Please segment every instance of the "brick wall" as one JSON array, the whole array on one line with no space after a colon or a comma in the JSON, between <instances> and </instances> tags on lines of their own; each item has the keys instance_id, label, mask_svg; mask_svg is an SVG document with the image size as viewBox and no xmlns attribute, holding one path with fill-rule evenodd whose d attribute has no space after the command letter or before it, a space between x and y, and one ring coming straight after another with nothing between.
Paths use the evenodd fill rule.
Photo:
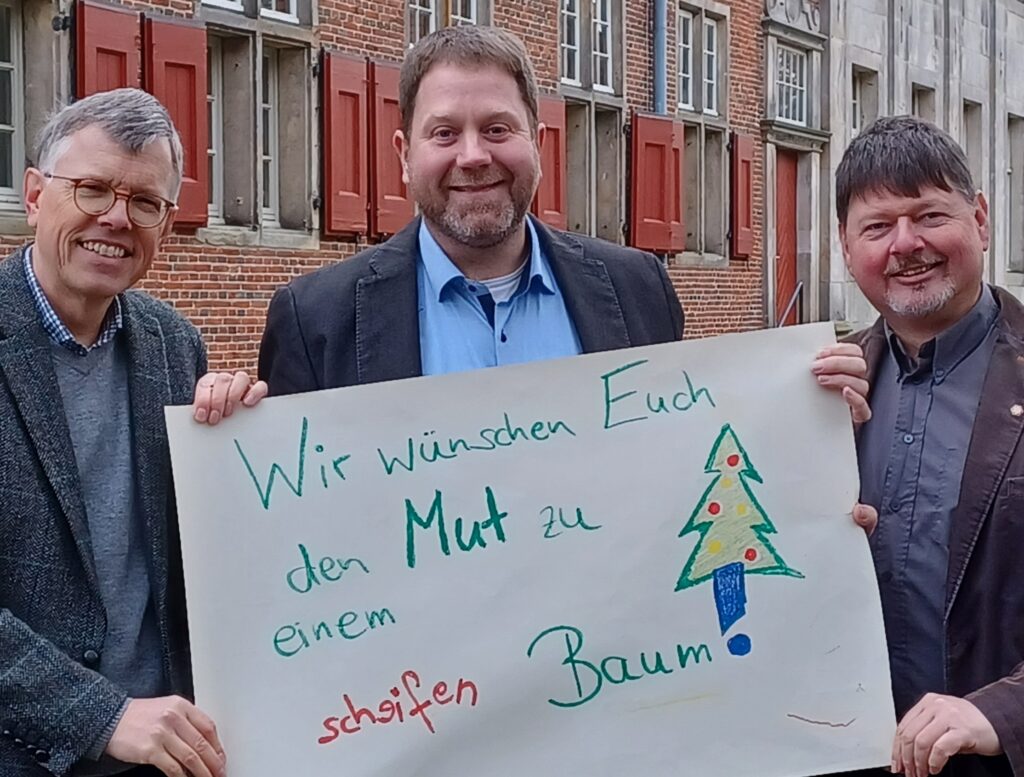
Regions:
<instances>
[{"instance_id":1,"label":"brick wall","mask_svg":"<svg viewBox=\"0 0 1024 777\"><path fill-rule=\"evenodd\" d=\"M321 241L319 250L222 247L199 242L192 233L179 232L171 236L141 287L172 304L200 327L209 346L213 368L255 370L256 355L267 304L274 290L295 276L352 255L366 243ZM748 260L731 262L728 268L712 270L672 266L669 273L687 311L687 336L692 337L764 326L761 233L759 225L755 237L755 254ZM343 51L393 61L400 60L405 50L405 0L375 0L369 4L352 0L320 0L319 44ZM759 135L758 122L763 101L761 79L761 0L731 0L730 49L731 65L730 122L744 131ZM493 22L522 36L533 57L542 91L555 91L558 83L558 3L553 0L493 0ZM629 106L649 110L652 104L651 67L651 25L649 0L625 0L627 72L625 82ZM134 8L153 7L182 16L192 16L193 3L180 0L129 1ZM759 223L763 191L763 149L759 143L755 179L755 223ZM669 70L674 73L674 12L670 10L673 22L669 27ZM23 239L0 236L4 247L20 245ZM669 105L675 105L674 79L669 78Z\"/></svg>"}]
</instances>

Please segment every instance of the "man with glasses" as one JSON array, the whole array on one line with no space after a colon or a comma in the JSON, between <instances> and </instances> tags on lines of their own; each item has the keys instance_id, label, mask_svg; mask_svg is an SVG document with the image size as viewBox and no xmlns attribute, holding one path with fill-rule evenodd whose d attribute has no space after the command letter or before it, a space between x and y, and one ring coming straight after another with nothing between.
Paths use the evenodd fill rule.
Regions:
<instances>
[{"instance_id":1,"label":"man with glasses","mask_svg":"<svg viewBox=\"0 0 1024 777\"><path fill-rule=\"evenodd\" d=\"M41 132L37 166L24 173L24 201L36 240L0 263L0 774L24 777L72 773L76 775L155 775L223 776L225 758L212 720L182 696L191 692L183 583L163 407L190 403L197 378L206 372L205 348L196 329L167 306L129 288L146 274L173 222L182 175L182 145L165 109L152 96L132 88L86 97L54 115Z\"/></svg>"}]
</instances>

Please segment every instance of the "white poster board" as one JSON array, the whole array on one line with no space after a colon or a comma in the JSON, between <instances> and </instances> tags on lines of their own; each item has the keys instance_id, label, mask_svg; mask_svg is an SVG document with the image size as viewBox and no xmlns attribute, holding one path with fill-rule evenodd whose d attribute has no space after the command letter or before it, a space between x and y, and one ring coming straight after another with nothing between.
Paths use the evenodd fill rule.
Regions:
<instances>
[{"instance_id":1,"label":"white poster board","mask_svg":"<svg viewBox=\"0 0 1024 777\"><path fill-rule=\"evenodd\" d=\"M820 388L808 369L818 348L833 341L830 324L821 324L267 400L211 429L192 422L188 408L167 409L184 556L197 701L218 722L233 777L384 777L673 775L787 777L887 764L895 725L878 595L867 542L849 516L859 488L849 411L838 395Z\"/></svg>"}]
</instances>

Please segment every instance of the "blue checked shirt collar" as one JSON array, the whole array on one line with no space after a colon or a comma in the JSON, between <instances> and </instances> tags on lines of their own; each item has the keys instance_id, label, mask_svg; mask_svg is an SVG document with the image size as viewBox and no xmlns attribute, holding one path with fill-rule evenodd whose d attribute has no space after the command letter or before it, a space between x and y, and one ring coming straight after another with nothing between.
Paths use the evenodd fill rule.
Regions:
<instances>
[{"instance_id":1,"label":"blue checked shirt collar","mask_svg":"<svg viewBox=\"0 0 1024 777\"><path fill-rule=\"evenodd\" d=\"M111 342L123 326L123 317L120 299L115 297L96 341L92 346L86 347L77 342L71 332L53 308L42 289L32 267L31 245L24 253L24 266L26 279L43 327L52 342L80 355L84 355L93 349Z\"/></svg>"}]
</instances>

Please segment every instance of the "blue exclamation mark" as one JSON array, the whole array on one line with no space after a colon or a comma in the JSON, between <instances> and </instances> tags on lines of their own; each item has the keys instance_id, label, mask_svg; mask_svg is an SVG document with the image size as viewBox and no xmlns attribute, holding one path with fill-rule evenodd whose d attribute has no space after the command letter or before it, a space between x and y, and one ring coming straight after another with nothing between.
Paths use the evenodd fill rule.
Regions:
<instances>
[{"instance_id":1,"label":"blue exclamation mark","mask_svg":"<svg viewBox=\"0 0 1024 777\"><path fill-rule=\"evenodd\" d=\"M745 572L743 562L736 562L717 568L713 574L714 593L720 628L723 635L739 620L746 615ZM746 656L751 650L751 641L748 635L738 632L727 641L727 648L733 656Z\"/></svg>"}]
</instances>

